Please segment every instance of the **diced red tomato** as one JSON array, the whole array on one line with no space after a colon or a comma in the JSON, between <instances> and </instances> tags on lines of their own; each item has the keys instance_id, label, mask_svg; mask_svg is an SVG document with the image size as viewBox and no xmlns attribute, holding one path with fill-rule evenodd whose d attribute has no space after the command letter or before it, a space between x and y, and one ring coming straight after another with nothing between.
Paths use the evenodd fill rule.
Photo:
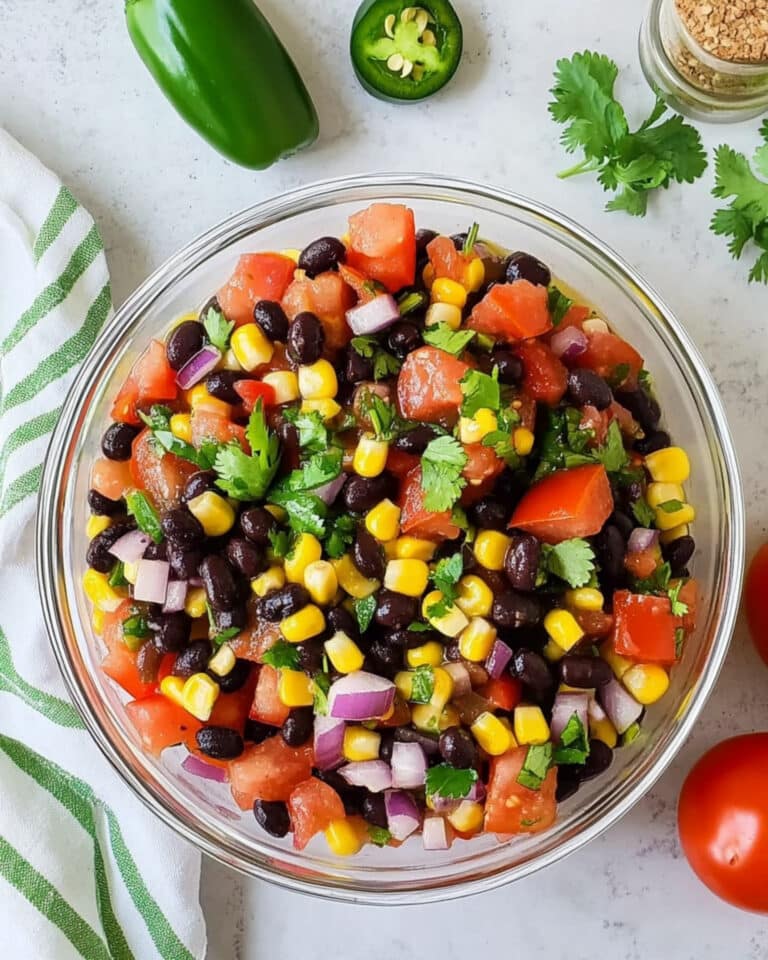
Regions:
<instances>
[{"instance_id":1,"label":"diced red tomato","mask_svg":"<svg viewBox=\"0 0 768 960\"><path fill-rule=\"evenodd\" d=\"M337 272L325 272L312 279L295 280L291 283L283 297L282 304L287 315L291 321L301 312L310 311L317 315L322 322L325 334L326 349L331 355L346 345L353 335L346 321L346 311L355 305L356 300L354 291Z\"/></svg>"},{"instance_id":2,"label":"diced red tomato","mask_svg":"<svg viewBox=\"0 0 768 960\"><path fill-rule=\"evenodd\" d=\"M296 849L304 849L314 835L326 829L332 821L345 818L345 810L339 794L329 785L313 776L295 786L288 799L288 807L293 833L293 844Z\"/></svg>"},{"instance_id":3,"label":"diced red tomato","mask_svg":"<svg viewBox=\"0 0 768 960\"><path fill-rule=\"evenodd\" d=\"M390 447L387 458L386 465L386 470L395 476L401 478L415 467L419 465L420 459L418 456L401 451L393 447Z\"/></svg>"},{"instance_id":4,"label":"diced red tomato","mask_svg":"<svg viewBox=\"0 0 768 960\"><path fill-rule=\"evenodd\" d=\"M421 467L417 466L406 475L401 485L398 503L401 509L401 533L431 540L453 539L459 535L460 529L452 520L450 511L433 512L425 509Z\"/></svg>"},{"instance_id":5,"label":"diced red tomato","mask_svg":"<svg viewBox=\"0 0 768 960\"><path fill-rule=\"evenodd\" d=\"M554 544L570 538L591 536L598 533L613 510L613 497L605 468L599 464L558 471L545 477L530 487L519 502L513 513L509 526L531 533L547 543Z\"/></svg>"},{"instance_id":6,"label":"diced red tomato","mask_svg":"<svg viewBox=\"0 0 768 960\"><path fill-rule=\"evenodd\" d=\"M134 484L147 492L157 508L163 510L169 510L179 505L186 481L199 469L195 464L169 453L160 455L152 442L150 430L144 430L134 439L130 469Z\"/></svg>"},{"instance_id":7,"label":"diced red tomato","mask_svg":"<svg viewBox=\"0 0 768 960\"><path fill-rule=\"evenodd\" d=\"M239 259L233 274L217 295L218 301L225 316L239 326L253 321L254 307L260 299L280 302L293 278L296 266L291 258L276 253L243 254Z\"/></svg>"},{"instance_id":8,"label":"diced red tomato","mask_svg":"<svg viewBox=\"0 0 768 960\"><path fill-rule=\"evenodd\" d=\"M552 328L547 289L539 285L535 285L522 278L510 283L495 284L480 302L476 304L466 324L468 328L509 342L513 342L543 335Z\"/></svg>"},{"instance_id":9,"label":"diced red tomato","mask_svg":"<svg viewBox=\"0 0 768 960\"><path fill-rule=\"evenodd\" d=\"M683 586L680 590L678 597L678 601L686 605L688 609L681 619L682 625L686 632L692 631L696 625L697 610L699 597L698 584L696 580L691 577Z\"/></svg>"},{"instance_id":10,"label":"diced red tomato","mask_svg":"<svg viewBox=\"0 0 768 960\"><path fill-rule=\"evenodd\" d=\"M524 764L528 747L519 747L491 760L484 824L485 831L500 834L535 833L545 830L554 823L556 815L555 793L557 781L556 768L552 768L547 774L538 790L532 790L518 783L517 778Z\"/></svg>"},{"instance_id":11,"label":"diced red tomato","mask_svg":"<svg viewBox=\"0 0 768 960\"><path fill-rule=\"evenodd\" d=\"M375 203L349 218L349 229L350 243L346 258L348 265L382 284L393 293L406 286L413 285L415 278L416 254L415 225L413 211L401 204Z\"/></svg>"},{"instance_id":12,"label":"diced red tomato","mask_svg":"<svg viewBox=\"0 0 768 960\"><path fill-rule=\"evenodd\" d=\"M567 369L549 348L542 342L533 340L519 344L514 350L523 363L524 373L522 388L524 392L535 400L553 406L557 405L565 393L567 386Z\"/></svg>"},{"instance_id":13,"label":"diced red tomato","mask_svg":"<svg viewBox=\"0 0 768 960\"><path fill-rule=\"evenodd\" d=\"M582 409L582 416L579 425L579 430L591 430L594 434L593 446L602 446L605 442L607 434L610 418L607 411L603 410L602 411L591 405L585 405Z\"/></svg>"},{"instance_id":14,"label":"diced red tomato","mask_svg":"<svg viewBox=\"0 0 768 960\"><path fill-rule=\"evenodd\" d=\"M138 388L133 378L129 375L118 392L113 402L111 410L111 416L113 420L139 426L141 422L136 412L139 398Z\"/></svg>"},{"instance_id":15,"label":"diced red tomato","mask_svg":"<svg viewBox=\"0 0 768 960\"><path fill-rule=\"evenodd\" d=\"M172 653L167 653L162 656L157 669L157 687L161 683L163 679L171 674L176 660L176 654Z\"/></svg>"},{"instance_id":16,"label":"diced red tomato","mask_svg":"<svg viewBox=\"0 0 768 960\"><path fill-rule=\"evenodd\" d=\"M105 614L103 639L108 651L101 663L101 669L136 701L151 694L155 691L155 683L141 681L137 665L137 651L130 651L123 642L122 623L130 615L131 601L125 599L115 611Z\"/></svg>"},{"instance_id":17,"label":"diced red tomato","mask_svg":"<svg viewBox=\"0 0 768 960\"><path fill-rule=\"evenodd\" d=\"M397 401L402 417L419 421L436 422L444 418L456 421L463 398L460 381L470 368L467 364L440 349L430 346L422 346L409 354L403 364L397 379Z\"/></svg>"},{"instance_id":18,"label":"diced red tomato","mask_svg":"<svg viewBox=\"0 0 768 960\"><path fill-rule=\"evenodd\" d=\"M427 253L434 272L435 278L446 278L451 279L459 283L463 282L468 260L455 246L451 238L444 235L438 235L427 246Z\"/></svg>"},{"instance_id":19,"label":"diced red tomato","mask_svg":"<svg viewBox=\"0 0 768 960\"><path fill-rule=\"evenodd\" d=\"M574 610L573 614L579 625L584 632L586 637L593 638L605 637L610 635L613 629L613 617L609 614L602 611Z\"/></svg>"},{"instance_id":20,"label":"diced red tomato","mask_svg":"<svg viewBox=\"0 0 768 960\"><path fill-rule=\"evenodd\" d=\"M592 312L590 308L586 306L577 304L573 304L567 311L553 333L571 326L581 329L584 321L590 317Z\"/></svg>"},{"instance_id":21,"label":"diced red tomato","mask_svg":"<svg viewBox=\"0 0 768 960\"><path fill-rule=\"evenodd\" d=\"M261 663L261 657L268 650L280 639L280 632L278 624L266 620L258 616L255 602L248 604L248 622L242 631L229 641L230 646L237 657Z\"/></svg>"},{"instance_id":22,"label":"diced red tomato","mask_svg":"<svg viewBox=\"0 0 768 960\"><path fill-rule=\"evenodd\" d=\"M382 289L377 283L360 271L353 268L346 264L340 263L338 266L338 272L347 285L351 287L356 295L358 304L363 304L369 302L375 298Z\"/></svg>"},{"instance_id":23,"label":"diced red tomato","mask_svg":"<svg viewBox=\"0 0 768 960\"><path fill-rule=\"evenodd\" d=\"M248 717L253 698L256 682L256 673L255 668L245 684L237 691L230 693L221 693L215 703L208 724L234 729L242 734Z\"/></svg>"},{"instance_id":24,"label":"diced red tomato","mask_svg":"<svg viewBox=\"0 0 768 960\"><path fill-rule=\"evenodd\" d=\"M633 593L626 590L614 592L613 601L614 629L613 644L616 652L623 656L643 662L649 662L671 665L676 661L675 629L682 624L672 613L669 598Z\"/></svg>"},{"instance_id":25,"label":"diced red tomato","mask_svg":"<svg viewBox=\"0 0 768 960\"><path fill-rule=\"evenodd\" d=\"M643 357L628 343L613 333L593 333L588 336L587 350L573 360L573 366L591 369L603 378L614 381L618 375L617 371L626 366L628 370L627 379L630 383L634 382L643 365Z\"/></svg>"},{"instance_id":26,"label":"diced red tomato","mask_svg":"<svg viewBox=\"0 0 768 960\"><path fill-rule=\"evenodd\" d=\"M221 415L218 411L207 410L204 405L198 405L191 412L191 435L192 445L198 449L205 440L214 440L220 443L227 443L234 440L240 444L243 449L248 450L245 430L243 426L234 423L229 417Z\"/></svg>"},{"instance_id":27,"label":"diced red tomato","mask_svg":"<svg viewBox=\"0 0 768 960\"><path fill-rule=\"evenodd\" d=\"M115 399L111 413L113 420L139 425L140 420L137 414L137 409L151 406L152 403L176 399L178 392L175 372L168 362L164 343L153 339L149 346L135 363L129 375Z\"/></svg>"},{"instance_id":28,"label":"diced red tomato","mask_svg":"<svg viewBox=\"0 0 768 960\"><path fill-rule=\"evenodd\" d=\"M281 702L278 694L279 680L279 671L270 665L265 664L260 669L252 706L250 712L250 718L263 723L276 726L282 726L291 710Z\"/></svg>"},{"instance_id":29,"label":"diced red tomato","mask_svg":"<svg viewBox=\"0 0 768 960\"><path fill-rule=\"evenodd\" d=\"M234 381L234 389L243 402L246 412L250 414L255 407L258 401L261 400L263 408L275 405L275 389L268 383L250 379Z\"/></svg>"},{"instance_id":30,"label":"diced red tomato","mask_svg":"<svg viewBox=\"0 0 768 960\"><path fill-rule=\"evenodd\" d=\"M477 689L477 693L488 700L496 709L511 711L520 701L522 697L522 685L521 681L504 673L500 678L492 679Z\"/></svg>"},{"instance_id":31,"label":"diced red tomato","mask_svg":"<svg viewBox=\"0 0 768 960\"><path fill-rule=\"evenodd\" d=\"M492 448L481 443L463 444L463 449L467 456L467 463L463 470L462 474L471 486L477 486L489 480L493 481L504 470L504 463L495 453Z\"/></svg>"},{"instance_id":32,"label":"diced red tomato","mask_svg":"<svg viewBox=\"0 0 768 960\"><path fill-rule=\"evenodd\" d=\"M633 438L636 436L639 430L639 425L630 412L623 406L614 400L607 411L610 419L616 420L623 435Z\"/></svg>"},{"instance_id":33,"label":"diced red tomato","mask_svg":"<svg viewBox=\"0 0 768 960\"><path fill-rule=\"evenodd\" d=\"M280 735L275 735L259 744L246 747L242 755L231 762L229 766L230 784L234 800L241 809L251 809L256 798L268 801L287 801L296 785L310 777L313 763L313 749L309 743L297 748L289 747Z\"/></svg>"},{"instance_id":34,"label":"diced red tomato","mask_svg":"<svg viewBox=\"0 0 768 960\"><path fill-rule=\"evenodd\" d=\"M98 492L112 500L120 499L133 485L133 479L131 475L130 465L128 461L116 461L103 458L94 461L91 472L90 486Z\"/></svg>"},{"instance_id":35,"label":"diced red tomato","mask_svg":"<svg viewBox=\"0 0 768 960\"><path fill-rule=\"evenodd\" d=\"M630 574L638 579L645 579L651 577L658 565L660 560L660 552L657 546L653 546L644 550L627 553L624 559L624 567Z\"/></svg>"},{"instance_id":36,"label":"diced red tomato","mask_svg":"<svg viewBox=\"0 0 768 960\"><path fill-rule=\"evenodd\" d=\"M202 725L196 718L161 694L157 693L141 699L127 703L125 709L129 719L139 735L143 747L150 753L157 756L167 747L182 743L191 748L195 745L195 735Z\"/></svg>"}]
</instances>

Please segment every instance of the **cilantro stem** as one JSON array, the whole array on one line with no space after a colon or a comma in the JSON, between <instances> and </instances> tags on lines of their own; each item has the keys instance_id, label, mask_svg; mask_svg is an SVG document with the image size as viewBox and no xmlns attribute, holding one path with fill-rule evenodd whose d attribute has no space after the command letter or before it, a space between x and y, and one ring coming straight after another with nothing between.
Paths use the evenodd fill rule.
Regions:
<instances>
[{"instance_id":1,"label":"cilantro stem","mask_svg":"<svg viewBox=\"0 0 768 960\"><path fill-rule=\"evenodd\" d=\"M598 169L600 165L600 160L585 158L583 161L571 167L557 173L558 179L564 179L587 172L591 172Z\"/></svg>"}]
</instances>

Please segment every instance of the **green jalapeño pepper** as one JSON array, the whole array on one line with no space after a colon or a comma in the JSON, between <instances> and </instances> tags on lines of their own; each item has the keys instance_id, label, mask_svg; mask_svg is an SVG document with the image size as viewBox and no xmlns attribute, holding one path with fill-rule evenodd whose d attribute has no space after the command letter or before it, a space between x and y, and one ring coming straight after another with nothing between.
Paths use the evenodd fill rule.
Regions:
<instances>
[{"instance_id":1,"label":"green jalape\u00f1o pepper","mask_svg":"<svg viewBox=\"0 0 768 960\"><path fill-rule=\"evenodd\" d=\"M353 23L350 45L350 54L357 77L368 92L382 99L393 101L414 101L424 99L443 87L455 73L461 57L463 40L461 23L449 0L426 0L421 6L410 6L407 0L366 0L359 9Z\"/></svg>"},{"instance_id":2,"label":"green jalape\u00f1o pepper","mask_svg":"<svg viewBox=\"0 0 768 960\"><path fill-rule=\"evenodd\" d=\"M168 99L187 122L224 156L245 167L261 169L313 142L318 135L318 120L314 105L291 58L268 23L251 0L126 0L126 16L129 33L138 53Z\"/></svg>"}]
</instances>

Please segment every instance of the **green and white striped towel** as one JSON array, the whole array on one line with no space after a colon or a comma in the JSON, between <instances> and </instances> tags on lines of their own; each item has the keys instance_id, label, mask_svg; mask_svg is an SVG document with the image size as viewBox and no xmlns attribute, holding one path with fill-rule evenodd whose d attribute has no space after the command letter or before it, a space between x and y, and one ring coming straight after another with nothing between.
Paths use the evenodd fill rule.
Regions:
<instances>
[{"instance_id":1,"label":"green and white striped towel","mask_svg":"<svg viewBox=\"0 0 768 960\"><path fill-rule=\"evenodd\" d=\"M0 128L0 546L0 926L3 955L16 960L156 960L199 960L205 954L205 931L199 903L200 854L153 817L118 778L91 739L67 697L44 631L34 574L34 518L43 457L69 382L112 310L108 273L102 242L90 216L50 171Z\"/></svg>"}]
</instances>

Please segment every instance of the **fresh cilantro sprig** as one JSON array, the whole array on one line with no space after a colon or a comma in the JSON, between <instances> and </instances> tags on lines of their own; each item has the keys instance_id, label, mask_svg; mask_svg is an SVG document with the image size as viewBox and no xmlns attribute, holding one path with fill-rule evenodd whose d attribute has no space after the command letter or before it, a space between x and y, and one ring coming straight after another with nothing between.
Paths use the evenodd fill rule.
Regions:
<instances>
[{"instance_id":1,"label":"fresh cilantro sprig","mask_svg":"<svg viewBox=\"0 0 768 960\"><path fill-rule=\"evenodd\" d=\"M203 319L203 323L209 342L223 353L228 349L230 337L235 325L234 321L227 321L221 311L211 306Z\"/></svg>"},{"instance_id":2,"label":"fresh cilantro sprig","mask_svg":"<svg viewBox=\"0 0 768 960\"><path fill-rule=\"evenodd\" d=\"M377 606L376 594L372 594L367 597L359 598L354 601L354 611L361 633L365 633L372 622Z\"/></svg>"},{"instance_id":3,"label":"fresh cilantro sprig","mask_svg":"<svg viewBox=\"0 0 768 960\"><path fill-rule=\"evenodd\" d=\"M410 698L411 702L424 704L429 703L434 693L435 680L433 667L428 664L420 664L413 672Z\"/></svg>"},{"instance_id":4,"label":"fresh cilantro sprig","mask_svg":"<svg viewBox=\"0 0 768 960\"><path fill-rule=\"evenodd\" d=\"M295 426L298 433L299 446L303 452L309 455L325 451L330 446L330 438L329 431L320 413L316 411L302 411L297 407L284 410L283 417Z\"/></svg>"},{"instance_id":5,"label":"fresh cilantro sprig","mask_svg":"<svg viewBox=\"0 0 768 960\"><path fill-rule=\"evenodd\" d=\"M328 529L324 543L325 551L330 558L335 559L340 558L354 541L356 532L356 524L352 516L348 514L342 514L329 520Z\"/></svg>"},{"instance_id":6,"label":"fresh cilantro sprig","mask_svg":"<svg viewBox=\"0 0 768 960\"><path fill-rule=\"evenodd\" d=\"M271 487L265 497L271 503L282 507L286 510L288 523L295 532L307 532L321 538L327 535L328 506L313 491L327 484L340 475L343 454L339 447L332 447L324 452L311 455L299 469L294 470Z\"/></svg>"},{"instance_id":7,"label":"fresh cilantro sprig","mask_svg":"<svg viewBox=\"0 0 768 960\"><path fill-rule=\"evenodd\" d=\"M296 645L287 642L281 639L276 642L273 646L262 655L261 659L262 663L267 664L277 669L289 669L294 670L298 668L300 656Z\"/></svg>"},{"instance_id":8,"label":"fresh cilantro sprig","mask_svg":"<svg viewBox=\"0 0 768 960\"><path fill-rule=\"evenodd\" d=\"M601 462L609 473L619 475L626 470L629 460L618 423L614 419L609 425L604 444L598 447L591 446L594 441L594 431L580 428L582 415L578 409L569 407L563 410L549 411L547 424L542 434L539 465L534 479L538 479L552 471Z\"/></svg>"},{"instance_id":9,"label":"fresh cilantro sprig","mask_svg":"<svg viewBox=\"0 0 768 960\"><path fill-rule=\"evenodd\" d=\"M588 758L590 750L587 732L581 719L578 714L573 712L561 734L559 741L554 750L553 758L554 764L584 764Z\"/></svg>"},{"instance_id":10,"label":"fresh cilantro sprig","mask_svg":"<svg viewBox=\"0 0 768 960\"><path fill-rule=\"evenodd\" d=\"M573 588L583 587L590 582L595 572L595 554L589 543L581 538L573 538L554 545L542 544L538 578L538 585L545 583L549 575L553 575L566 582Z\"/></svg>"},{"instance_id":11,"label":"fresh cilantro sprig","mask_svg":"<svg viewBox=\"0 0 768 960\"><path fill-rule=\"evenodd\" d=\"M280 444L276 433L268 427L261 400L258 400L250 416L246 431L246 437L251 449L251 454L245 453L239 443L234 440L219 447L213 467L217 475L216 485L236 500L246 501L263 499L272 482L280 463Z\"/></svg>"},{"instance_id":12,"label":"fresh cilantro sprig","mask_svg":"<svg viewBox=\"0 0 768 960\"><path fill-rule=\"evenodd\" d=\"M513 432L520 422L520 414L510 406L502 406L497 412L497 429L484 436L480 444L484 446L492 447L497 456L505 462L508 467L515 468L520 465L521 458L514 446Z\"/></svg>"},{"instance_id":13,"label":"fresh cilantro sprig","mask_svg":"<svg viewBox=\"0 0 768 960\"><path fill-rule=\"evenodd\" d=\"M442 595L441 599L430 606L427 612L430 617L440 617L446 615L458 596L457 586L463 572L463 559L462 552L458 551L452 555L440 560L430 574L430 578Z\"/></svg>"},{"instance_id":14,"label":"fresh cilantro sprig","mask_svg":"<svg viewBox=\"0 0 768 960\"><path fill-rule=\"evenodd\" d=\"M548 306L553 326L558 326L562 321L569 309L573 305L574 301L568 297L555 285L550 285L548 292Z\"/></svg>"},{"instance_id":15,"label":"fresh cilantro sprig","mask_svg":"<svg viewBox=\"0 0 768 960\"><path fill-rule=\"evenodd\" d=\"M198 449L177 437L171 432L170 423L172 412L169 408L162 405L153 405L148 415L139 410L138 415L152 433L153 442L160 447L160 453L168 452L194 463L202 470L208 470L212 468L219 446L218 442L212 441L204 442Z\"/></svg>"},{"instance_id":16,"label":"fresh cilantro sprig","mask_svg":"<svg viewBox=\"0 0 768 960\"><path fill-rule=\"evenodd\" d=\"M635 518L642 527L648 528L652 527L655 521L655 513L644 497L639 497L632 505L632 512Z\"/></svg>"},{"instance_id":17,"label":"fresh cilantro sprig","mask_svg":"<svg viewBox=\"0 0 768 960\"><path fill-rule=\"evenodd\" d=\"M672 615L682 617L689 613L689 608L687 604L679 599L680 593L685 584L685 580L682 579L677 581L674 585L668 588L668 594L670 601Z\"/></svg>"},{"instance_id":18,"label":"fresh cilantro sprig","mask_svg":"<svg viewBox=\"0 0 768 960\"><path fill-rule=\"evenodd\" d=\"M137 490L132 490L125 495L127 512L134 518L139 529L150 537L158 545L163 539L163 534L158 513L145 494Z\"/></svg>"},{"instance_id":19,"label":"fresh cilantro sprig","mask_svg":"<svg viewBox=\"0 0 768 960\"><path fill-rule=\"evenodd\" d=\"M375 438L382 441L389 442L395 439L399 431L399 419L394 405L387 402L373 390L367 390L361 394L361 410L368 418L371 424Z\"/></svg>"},{"instance_id":20,"label":"fresh cilantro sprig","mask_svg":"<svg viewBox=\"0 0 768 960\"><path fill-rule=\"evenodd\" d=\"M368 824L367 829L368 835L372 843L377 846L382 847L386 846L393 837L388 829L370 824Z\"/></svg>"},{"instance_id":21,"label":"fresh cilantro sprig","mask_svg":"<svg viewBox=\"0 0 768 960\"><path fill-rule=\"evenodd\" d=\"M658 509L662 510L665 513L675 513L681 510L684 505L679 499L674 498L662 502L658 504Z\"/></svg>"},{"instance_id":22,"label":"fresh cilantro sprig","mask_svg":"<svg viewBox=\"0 0 768 960\"><path fill-rule=\"evenodd\" d=\"M235 637L240 633L240 629L237 627L230 627L215 634L211 639L211 644L216 651L223 643Z\"/></svg>"},{"instance_id":23,"label":"fresh cilantro sprig","mask_svg":"<svg viewBox=\"0 0 768 960\"><path fill-rule=\"evenodd\" d=\"M352 338L350 343L353 349L363 358L372 360L373 370L373 377L375 381L383 380L398 374L401 367L400 361L393 355L384 349L374 336L359 336ZM416 309L418 305L414 305L409 309ZM403 313L403 304L399 311Z\"/></svg>"},{"instance_id":24,"label":"fresh cilantro sprig","mask_svg":"<svg viewBox=\"0 0 768 960\"><path fill-rule=\"evenodd\" d=\"M466 348L469 343L476 335L475 331L466 329L454 331L446 323L437 323L426 327L423 333L423 339L425 343L440 349L454 356L460 355Z\"/></svg>"},{"instance_id":25,"label":"fresh cilantro sprig","mask_svg":"<svg viewBox=\"0 0 768 960\"><path fill-rule=\"evenodd\" d=\"M650 577L635 580L634 585L634 591L638 593L655 594L663 594L668 592L671 575L671 568L669 564L665 562L657 566L653 573Z\"/></svg>"},{"instance_id":26,"label":"fresh cilantro sprig","mask_svg":"<svg viewBox=\"0 0 768 960\"><path fill-rule=\"evenodd\" d=\"M478 239L479 231L479 225L477 222L473 222L466 235L462 248L462 256L469 257L473 255L474 247Z\"/></svg>"},{"instance_id":27,"label":"fresh cilantro sprig","mask_svg":"<svg viewBox=\"0 0 768 960\"><path fill-rule=\"evenodd\" d=\"M467 796L478 778L478 772L473 768L457 768L448 763L441 763L429 768L426 775L425 786L427 796L437 796L447 799L461 799Z\"/></svg>"},{"instance_id":28,"label":"fresh cilantro sprig","mask_svg":"<svg viewBox=\"0 0 768 960\"><path fill-rule=\"evenodd\" d=\"M446 435L431 440L425 449L422 458L422 488L424 492L424 508L429 511L440 512L451 509L459 498L466 483L465 479L461 474L468 461L468 456L457 439Z\"/></svg>"},{"instance_id":29,"label":"fresh cilantro sprig","mask_svg":"<svg viewBox=\"0 0 768 960\"><path fill-rule=\"evenodd\" d=\"M285 557L290 553L292 546L292 539L290 531L283 529L271 529L268 533L271 549L273 554L276 559L281 559Z\"/></svg>"},{"instance_id":30,"label":"fresh cilantro sprig","mask_svg":"<svg viewBox=\"0 0 768 960\"><path fill-rule=\"evenodd\" d=\"M487 408L495 412L499 410L501 399L500 388L498 378L498 368L494 366L491 375L470 368L460 381L463 398L461 409L461 415L470 418L474 416L479 409Z\"/></svg>"},{"instance_id":31,"label":"fresh cilantro sprig","mask_svg":"<svg viewBox=\"0 0 768 960\"><path fill-rule=\"evenodd\" d=\"M523 765L516 779L519 784L531 790L538 790L553 764L553 746L551 742L537 745L529 745Z\"/></svg>"},{"instance_id":32,"label":"fresh cilantro sprig","mask_svg":"<svg viewBox=\"0 0 768 960\"><path fill-rule=\"evenodd\" d=\"M399 311L401 316L405 316L428 305L429 299L428 295L423 291L414 291L412 290L398 296L397 301Z\"/></svg>"},{"instance_id":33,"label":"fresh cilantro sprig","mask_svg":"<svg viewBox=\"0 0 768 960\"><path fill-rule=\"evenodd\" d=\"M557 62L550 111L554 121L566 125L560 140L569 154L581 149L585 157L573 167L558 174L563 178L586 172L595 172L603 189L616 194L606 205L607 211L622 210L634 216L645 216L649 193L660 187L667 188L673 181L691 183L702 175L706 167L706 156L698 131L677 115L665 117L667 106L659 96L650 115L635 132L631 131L622 105L614 97L614 87L618 74L618 66L605 55L587 51Z\"/></svg>"}]
</instances>

